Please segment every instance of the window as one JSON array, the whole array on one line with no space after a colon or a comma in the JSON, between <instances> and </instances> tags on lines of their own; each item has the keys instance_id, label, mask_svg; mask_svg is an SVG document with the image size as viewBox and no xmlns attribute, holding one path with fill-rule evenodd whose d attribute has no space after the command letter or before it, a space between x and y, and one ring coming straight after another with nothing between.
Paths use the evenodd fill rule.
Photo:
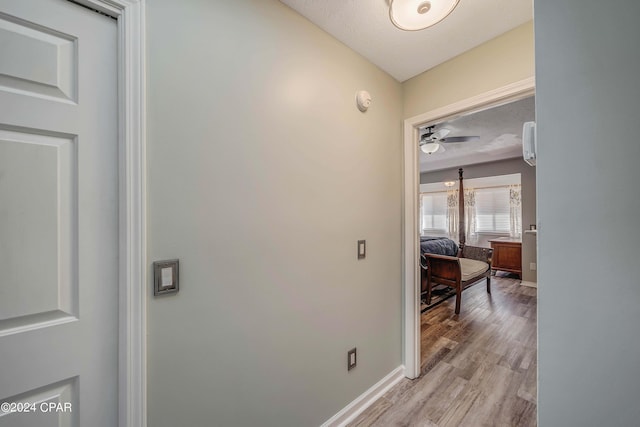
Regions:
<instances>
[{"instance_id":1,"label":"window","mask_svg":"<svg viewBox=\"0 0 640 427\"><path fill-rule=\"evenodd\" d=\"M501 234L499 233L509 234L511 230L510 187L494 187L492 188L479 188L475 190L475 207L476 229L477 233L492 233Z\"/></svg>"},{"instance_id":2,"label":"window","mask_svg":"<svg viewBox=\"0 0 640 427\"><path fill-rule=\"evenodd\" d=\"M437 192L435 193L421 193L421 221L420 230L433 233L446 233L448 228L447 221L447 192Z\"/></svg>"},{"instance_id":3,"label":"window","mask_svg":"<svg viewBox=\"0 0 640 427\"><path fill-rule=\"evenodd\" d=\"M482 242L480 235L502 235L520 239L522 232L521 193L520 174L502 176L486 177L469 179L465 188L464 202L465 234L468 242ZM441 183L421 184L419 217L421 235L445 237L456 239L459 234L459 195L457 190L450 189L443 192Z\"/></svg>"}]
</instances>

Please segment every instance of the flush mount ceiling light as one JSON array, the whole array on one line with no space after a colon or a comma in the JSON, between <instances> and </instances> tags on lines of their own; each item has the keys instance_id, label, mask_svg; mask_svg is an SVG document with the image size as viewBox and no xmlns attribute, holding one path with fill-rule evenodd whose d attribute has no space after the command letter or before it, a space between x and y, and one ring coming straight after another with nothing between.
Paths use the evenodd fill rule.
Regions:
<instances>
[{"instance_id":1,"label":"flush mount ceiling light","mask_svg":"<svg viewBox=\"0 0 640 427\"><path fill-rule=\"evenodd\" d=\"M422 0L389 0L389 14L391 22L399 29L407 31L415 31L424 29L432 26L446 18L454 9L460 0L432 0L428 1Z\"/></svg>"}]
</instances>

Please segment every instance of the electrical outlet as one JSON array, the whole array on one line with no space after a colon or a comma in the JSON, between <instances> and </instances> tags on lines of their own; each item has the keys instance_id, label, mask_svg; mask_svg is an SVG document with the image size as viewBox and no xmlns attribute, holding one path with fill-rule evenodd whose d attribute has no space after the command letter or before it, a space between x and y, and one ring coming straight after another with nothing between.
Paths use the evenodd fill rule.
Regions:
<instances>
[{"instance_id":1,"label":"electrical outlet","mask_svg":"<svg viewBox=\"0 0 640 427\"><path fill-rule=\"evenodd\" d=\"M357 351L355 347L354 348L348 351L348 364L347 366L349 371L356 367L357 363Z\"/></svg>"},{"instance_id":2,"label":"electrical outlet","mask_svg":"<svg viewBox=\"0 0 640 427\"><path fill-rule=\"evenodd\" d=\"M536 270L537 268L537 264L532 262L531 264L530 262L530 270Z\"/></svg>"}]
</instances>

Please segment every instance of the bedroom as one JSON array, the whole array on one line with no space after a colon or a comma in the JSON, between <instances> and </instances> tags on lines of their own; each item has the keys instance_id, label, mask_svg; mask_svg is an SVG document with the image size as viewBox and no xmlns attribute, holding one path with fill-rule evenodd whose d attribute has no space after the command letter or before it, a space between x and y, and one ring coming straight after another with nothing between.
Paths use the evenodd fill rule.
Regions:
<instances>
[{"instance_id":1,"label":"bedroom","mask_svg":"<svg viewBox=\"0 0 640 427\"><path fill-rule=\"evenodd\" d=\"M531 230L536 228L536 197L535 168L525 162L522 158L522 124L535 120L535 98L531 96L520 100L465 115L439 123L421 127L423 145L435 141L433 153L420 152L420 236L449 237L454 240L459 240L459 223L457 201L459 168L464 168L464 187L466 192L478 189L473 195L476 202L466 210L465 227L467 244L491 248L491 240L511 237L522 244L520 264L513 266L513 270L524 283L533 286L537 281L536 266L537 262L535 233ZM509 199L509 186L516 190L518 197ZM447 198L456 205L447 204Z\"/></svg>"},{"instance_id":2,"label":"bedroom","mask_svg":"<svg viewBox=\"0 0 640 427\"><path fill-rule=\"evenodd\" d=\"M434 382L453 384L460 381L459 377L441 368L452 364L473 373L475 364L468 361L467 346L473 348L474 359L482 360L483 369L489 369L496 347L509 349L495 374L503 376L517 391L517 398L498 386L490 393L503 406L499 416L519 419L522 423L535 422L536 392L535 364L529 362L536 360L536 233L536 168L523 161L522 138L523 123L535 120L534 100L532 96L512 102L458 116L445 121L429 123L419 128L422 151L420 155L420 212L418 216L422 255L426 252L455 257L461 240L467 245L500 250L502 263L496 262L498 254L494 252L491 276L491 295L485 291L484 278L478 281L472 280L462 293L461 304L454 288L437 284L427 291L426 268L421 273L421 349L420 372ZM510 250L518 253L517 265L505 265L504 240ZM463 168L464 208L459 211L459 168ZM514 364L514 371L503 369ZM432 403L433 408L447 403ZM493 369L485 372L490 378ZM454 306L461 311L457 315ZM463 226L463 235L458 234Z\"/></svg>"}]
</instances>

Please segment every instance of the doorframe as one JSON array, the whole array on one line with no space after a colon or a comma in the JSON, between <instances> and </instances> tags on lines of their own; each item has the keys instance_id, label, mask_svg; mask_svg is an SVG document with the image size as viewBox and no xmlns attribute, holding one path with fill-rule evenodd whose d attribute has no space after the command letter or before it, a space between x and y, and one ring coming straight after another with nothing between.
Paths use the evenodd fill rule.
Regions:
<instances>
[{"instance_id":1,"label":"doorframe","mask_svg":"<svg viewBox=\"0 0 640 427\"><path fill-rule=\"evenodd\" d=\"M406 377L412 379L420 377L420 287L418 270L419 266L419 230L418 223L419 189L418 138L419 126L439 121L449 120L458 115L473 112L524 98L535 94L535 77L530 77L501 87L404 120L403 133L403 163L404 167L403 210L403 283L404 325L403 348L405 372Z\"/></svg>"},{"instance_id":2,"label":"doorframe","mask_svg":"<svg viewBox=\"0 0 640 427\"><path fill-rule=\"evenodd\" d=\"M119 336L118 377L119 427L143 427L147 425L146 395L146 293L147 274L146 269L146 146L145 99L145 0L71 0L117 19L118 100L119 202Z\"/></svg>"}]
</instances>

